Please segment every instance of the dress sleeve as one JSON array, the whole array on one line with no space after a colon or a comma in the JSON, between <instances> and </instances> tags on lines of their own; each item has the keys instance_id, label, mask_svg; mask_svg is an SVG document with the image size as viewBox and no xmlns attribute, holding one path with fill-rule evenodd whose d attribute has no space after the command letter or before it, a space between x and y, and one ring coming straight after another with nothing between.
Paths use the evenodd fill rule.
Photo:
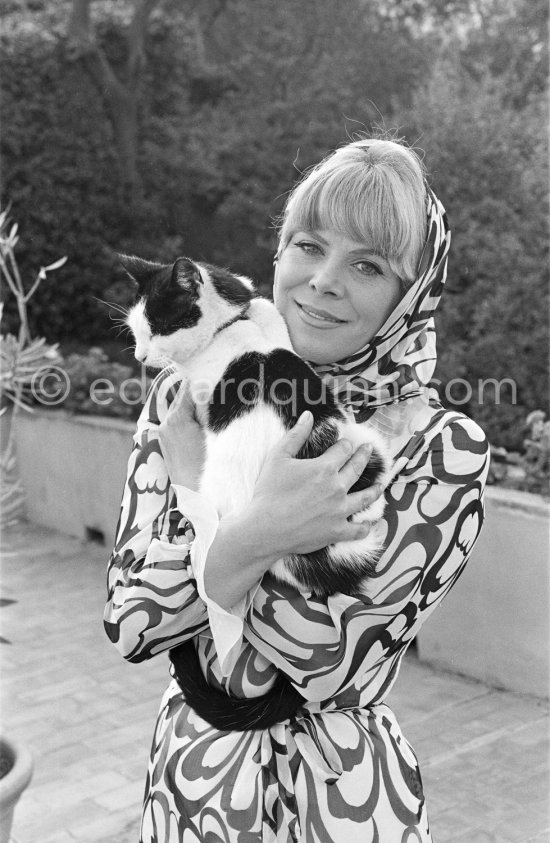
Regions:
<instances>
[{"instance_id":1,"label":"dress sleeve","mask_svg":"<svg viewBox=\"0 0 550 843\"><path fill-rule=\"evenodd\" d=\"M108 567L108 599L104 616L104 624L108 637L126 659L133 662L139 662L177 645L208 628L207 610L198 593L191 565L191 550L194 539L193 527L177 506L178 486L172 488L160 447L158 428L178 390L179 378L168 370L160 374L153 384L137 425L122 500L115 545Z\"/></svg>"},{"instance_id":2,"label":"dress sleeve","mask_svg":"<svg viewBox=\"0 0 550 843\"><path fill-rule=\"evenodd\" d=\"M488 447L484 434L474 422L459 414L450 414L453 418L438 427L428 443L409 459L386 492L386 548L378 564L375 577L369 581L364 597L336 594L324 599L301 593L267 575L262 581L246 619L244 634L254 647L282 671L309 702L338 701L342 704L369 704L381 700L391 686L400 659L422 624L444 597L461 574L481 529L483 518L483 492L488 466Z\"/></svg>"}]
</instances>

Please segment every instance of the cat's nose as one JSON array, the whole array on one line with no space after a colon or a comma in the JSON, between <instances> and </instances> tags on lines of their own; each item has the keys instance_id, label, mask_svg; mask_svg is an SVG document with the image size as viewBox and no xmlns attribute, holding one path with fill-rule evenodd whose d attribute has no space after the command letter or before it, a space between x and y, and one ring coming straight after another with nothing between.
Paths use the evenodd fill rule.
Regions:
<instances>
[{"instance_id":1,"label":"cat's nose","mask_svg":"<svg viewBox=\"0 0 550 843\"><path fill-rule=\"evenodd\" d=\"M136 358L138 362L144 363L147 357L147 352L143 350L136 347L135 352L135 358Z\"/></svg>"}]
</instances>

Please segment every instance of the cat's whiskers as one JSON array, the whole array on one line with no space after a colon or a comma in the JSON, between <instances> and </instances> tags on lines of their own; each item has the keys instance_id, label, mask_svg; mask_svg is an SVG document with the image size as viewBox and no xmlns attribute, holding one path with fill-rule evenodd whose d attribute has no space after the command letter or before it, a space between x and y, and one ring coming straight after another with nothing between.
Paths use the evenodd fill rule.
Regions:
<instances>
[{"instance_id":1,"label":"cat's whiskers","mask_svg":"<svg viewBox=\"0 0 550 843\"><path fill-rule=\"evenodd\" d=\"M131 330L127 324L122 320L113 320L116 324L112 325L113 330L118 326L119 329L116 335L118 337L127 332L131 333Z\"/></svg>"},{"instance_id":2,"label":"cat's whiskers","mask_svg":"<svg viewBox=\"0 0 550 843\"><path fill-rule=\"evenodd\" d=\"M109 320L114 323L113 328L119 327L119 330L116 335L118 337L126 331L131 331L127 323L127 318L130 308L126 308L118 303L112 302L108 302L97 297L93 296L92 298L96 300L97 302L122 315L122 318L118 316L114 316L110 311L108 315Z\"/></svg>"},{"instance_id":3,"label":"cat's whiskers","mask_svg":"<svg viewBox=\"0 0 550 843\"><path fill-rule=\"evenodd\" d=\"M125 307L119 303L113 302L108 302L99 298L95 296L92 296L93 299L111 309L116 311L120 313L126 318L131 307ZM109 313L109 318L113 318Z\"/></svg>"}]
</instances>

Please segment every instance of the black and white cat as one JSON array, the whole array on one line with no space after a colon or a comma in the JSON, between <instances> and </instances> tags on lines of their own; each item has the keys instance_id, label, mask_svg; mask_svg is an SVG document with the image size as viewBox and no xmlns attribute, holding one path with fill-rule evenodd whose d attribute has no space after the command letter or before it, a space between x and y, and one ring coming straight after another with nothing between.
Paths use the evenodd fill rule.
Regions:
<instances>
[{"instance_id":1,"label":"black and white cat","mask_svg":"<svg viewBox=\"0 0 550 843\"><path fill-rule=\"evenodd\" d=\"M302 458L316 457L343 436L356 446L365 442L374 446L366 470L350 491L358 491L378 482L384 483L389 467L388 447L380 435L350 418L315 371L293 352L285 323L272 303L256 294L252 281L220 268L179 257L172 265L155 264L135 257L119 256L124 267L138 285L137 298L126 319L135 339L135 358L151 367L173 366L184 378L197 407L197 417L205 432L205 461L198 491L215 505L221 517L244 507L251 500L256 481L269 450L296 421L302 412L308 408L315 418L312 434L298 456ZM378 523L384 513L384 499L381 495L373 505L351 517L354 522L370 522L374 525L365 539L337 543L308 554L295 554L278 561L270 571L279 579L319 596L358 591L362 580L373 572L383 546Z\"/></svg>"}]
</instances>

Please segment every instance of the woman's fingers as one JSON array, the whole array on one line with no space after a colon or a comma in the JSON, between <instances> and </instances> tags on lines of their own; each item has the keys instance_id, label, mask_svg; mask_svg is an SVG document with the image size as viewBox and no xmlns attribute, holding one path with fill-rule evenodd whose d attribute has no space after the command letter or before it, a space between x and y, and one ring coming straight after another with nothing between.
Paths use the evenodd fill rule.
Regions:
<instances>
[{"instance_id":1,"label":"woman's fingers","mask_svg":"<svg viewBox=\"0 0 550 843\"><path fill-rule=\"evenodd\" d=\"M362 474L366 467L372 452L372 446L367 444L363 444L349 457L345 463L341 468L339 472L340 477L346 489L350 489Z\"/></svg>"},{"instance_id":2,"label":"woman's fingers","mask_svg":"<svg viewBox=\"0 0 550 843\"><path fill-rule=\"evenodd\" d=\"M295 457L306 442L312 430L313 424L313 414L309 411L305 411L298 419L297 423L287 432L277 445L273 448L273 452L277 452L281 455L289 457Z\"/></svg>"},{"instance_id":3,"label":"woman's fingers","mask_svg":"<svg viewBox=\"0 0 550 843\"><path fill-rule=\"evenodd\" d=\"M346 518L364 510L374 503L383 492L383 486L380 484L376 484L363 491L352 493L347 495L346 506Z\"/></svg>"},{"instance_id":4,"label":"woman's fingers","mask_svg":"<svg viewBox=\"0 0 550 843\"><path fill-rule=\"evenodd\" d=\"M176 414L184 411L189 412L194 406L190 391L185 383L180 385L180 386L174 399L169 408L169 412Z\"/></svg>"},{"instance_id":5,"label":"woman's fingers","mask_svg":"<svg viewBox=\"0 0 550 843\"><path fill-rule=\"evenodd\" d=\"M185 384L181 384L175 397L169 407L165 421L171 424L179 424L191 422L197 423L195 413L195 406L190 392Z\"/></svg>"}]
</instances>

